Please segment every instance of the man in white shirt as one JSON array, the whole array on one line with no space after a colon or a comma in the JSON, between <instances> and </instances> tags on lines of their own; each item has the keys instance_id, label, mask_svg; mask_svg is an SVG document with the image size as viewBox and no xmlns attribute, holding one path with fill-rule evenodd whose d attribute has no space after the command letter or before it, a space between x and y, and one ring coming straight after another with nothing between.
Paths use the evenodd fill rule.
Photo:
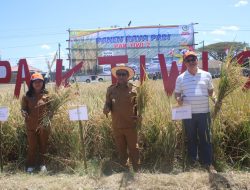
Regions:
<instances>
[{"instance_id":1,"label":"man in white shirt","mask_svg":"<svg viewBox=\"0 0 250 190\"><path fill-rule=\"evenodd\" d=\"M184 119L183 124L185 131L186 136L188 143L188 157L191 165L196 162L197 156L198 151L199 160L201 164L205 165L209 172L216 172L212 165L212 148L210 138L210 123L211 123L209 107L209 96L213 95L213 87L211 74L198 68L198 62L196 53L192 51L189 51L184 54L184 62L187 68L185 72L178 76L176 82L175 93L175 97L179 105L187 104L191 105L192 113L192 119Z\"/></svg>"}]
</instances>

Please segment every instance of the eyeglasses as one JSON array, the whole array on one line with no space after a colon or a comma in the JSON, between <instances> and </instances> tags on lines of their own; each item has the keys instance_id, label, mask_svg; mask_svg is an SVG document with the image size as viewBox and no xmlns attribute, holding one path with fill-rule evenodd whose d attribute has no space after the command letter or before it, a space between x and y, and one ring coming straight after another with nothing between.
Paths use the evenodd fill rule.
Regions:
<instances>
[{"instance_id":1,"label":"eyeglasses","mask_svg":"<svg viewBox=\"0 0 250 190\"><path fill-rule=\"evenodd\" d=\"M195 62L196 60L196 58L191 58L193 59L189 59L185 60L185 62L190 63L191 62Z\"/></svg>"},{"instance_id":2,"label":"eyeglasses","mask_svg":"<svg viewBox=\"0 0 250 190\"><path fill-rule=\"evenodd\" d=\"M117 76L127 76L127 73L116 73Z\"/></svg>"}]
</instances>

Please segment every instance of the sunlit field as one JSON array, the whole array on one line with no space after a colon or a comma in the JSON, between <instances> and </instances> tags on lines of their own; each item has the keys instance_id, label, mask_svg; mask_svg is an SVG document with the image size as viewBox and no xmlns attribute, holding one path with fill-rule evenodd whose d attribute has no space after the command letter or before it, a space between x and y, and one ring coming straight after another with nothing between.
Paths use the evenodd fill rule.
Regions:
<instances>
[{"instance_id":1,"label":"sunlit field","mask_svg":"<svg viewBox=\"0 0 250 190\"><path fill-rule=\"evenodd\" d=\"M102 110L104 103L106 90L110 82L88 84L84 83L79 83L79 92L77 93L76 84L72 84L67 90L70 90L70 100L62 107L52 120L52 133L49 144L48 168L55 172L60 171L77 172L82 166L82 158L79 134L79 123L69 121L67 110L77 105L87 105L89 116L89 121L83 121L84 131L84 142L86 149L86 155L88 162L88 167L93 167L103 172L114 170L117 162L117 157L111 133L111 117L107 118L102 114ZM146 106L141 128L138 128L139 134L141 165L143 170L154 172L169 172L177 170L182 170L185 164L184 160L185 156L185 145L182 133L181 122L171 121L171 105L175 104L173 97L167 97L163 89L163 84L161 80L153 81L149 80L147 84L147 91L149 98ZM230 168L249 170L250 164L250 91L243 92L240 88L227 97L223 103L221 111L215 122L212 129L215 166L220 171ZM24 169L25 165L26 145L25 124L20 112L20 99L13 98L14 85L1 85L0 105L8 106L10 110L10 115L8 121L3 124L3 148L4 168L13 170ZM55 90L54 84L47 84L47 87L52 94ZM213 110L213 104L211 100L211 110ZM23 94L24 90L22 85L21 94ZM215 86L219 81L214 80ZM66 90L61 88L62 93Z\"/></svg>"}]
</instances>

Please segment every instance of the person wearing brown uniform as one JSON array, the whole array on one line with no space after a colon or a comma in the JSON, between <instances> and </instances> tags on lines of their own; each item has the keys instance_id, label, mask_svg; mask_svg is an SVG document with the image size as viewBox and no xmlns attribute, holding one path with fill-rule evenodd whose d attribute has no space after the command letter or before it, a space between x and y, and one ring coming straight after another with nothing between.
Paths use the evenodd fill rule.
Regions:
<instances>
[{"instance_id":1,"label":"person wearing brown uniform","mask_svg":"<svg viewBox=\"0 0 250 190\"><path fill-rule=\"evenodd\" d=\"M111 70L113 76L117 78L117 83L110 86L107 90L106 97L106 101L104 107L103 112L107 117L109 112L111 112L112 122L112 130L117 150L119 154L121 164L125 169L128 167L127 163L128 157L132 163L134 171L137 171L139 166L139 151L137 137L137 131L136 126L137 120L141 118L140 116L137 116L136 101L136 89L134 85L127 81L132 78L135 74L133 69L129 67L125 66L118 66Z\"/></svg>"},{"instance_id":2,"label":"person wearing brown uniform","mask_svg":"<svg viewBox=\"0 0 250 190\"><path fill-rule=\"evenodd\" d=\"M42 126L42 123L41 123L43 116L49 112L49 98L47 90L45 88L45 84L44 79L40 73L34 73L31 77L30 86L29 84L29 89L22 99L21 106L21 110L22 114L25 119L27 138L28 142L27 163L27 172L32 173L36 165L36 153L39 149L39 164L41 172L46 172L47 170L45 164L45 155L47 151L47 145L50 131L48 127Z\"/></svg>"}]
</instances>

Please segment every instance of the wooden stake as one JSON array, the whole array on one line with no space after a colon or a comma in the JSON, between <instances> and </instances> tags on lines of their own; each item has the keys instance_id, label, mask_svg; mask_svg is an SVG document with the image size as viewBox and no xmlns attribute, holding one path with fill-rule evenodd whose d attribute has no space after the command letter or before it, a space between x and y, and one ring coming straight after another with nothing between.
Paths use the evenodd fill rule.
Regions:
<instances>
[{"instance_id":1,"label":"wooden stake","mask_svg":"<svg viewBox=\"0 0 250 190\"><path fill-rule=\"evenodd\" d=\"M183 160L182 167L183 172L185 172L186 168L187 156L187 152L186 148L187 149L186 143L186 139L185 128L183 124L182 127L182 156Z\"/></svg>"},{"instance_id":2,"label":"wooden stake","mask_svg":"<svg viewBox=\"0 0 250 190\"><path fill-rule=\"evenodd\" d=\"M82 150L82 154L84 162L84 167L86 171L87 169L87 163L86 154L84 141L83 134L83 128L82 121L79 120L79 129L81 144Z\"/></svg>"},{"instance_id":3,"label":"wooden stake","mask_svg":"<svg viewBox=\"0 0 250 190\"><path fill-rule=\"evenodd\" d=\"M84 167L87 172L87 161L86 156L85 145L83 135L83 128L82 121L80 119L79 107L77 104L78 115L79 125L79 129L81 144L83 157L84 163ZM80 91L79 86L76 80L75 79L76 83L77 94L80 94Z\"/></svg>"}]
</instances>

